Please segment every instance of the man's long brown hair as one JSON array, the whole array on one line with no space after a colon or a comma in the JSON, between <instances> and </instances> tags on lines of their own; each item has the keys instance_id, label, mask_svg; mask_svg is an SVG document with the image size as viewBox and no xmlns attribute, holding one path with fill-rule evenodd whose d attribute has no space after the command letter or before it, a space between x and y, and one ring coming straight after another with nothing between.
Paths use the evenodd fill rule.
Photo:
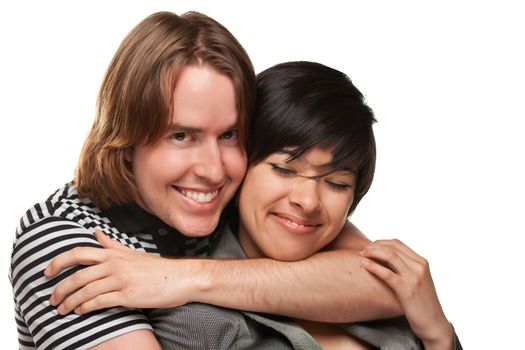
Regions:
<instances>
[{"instance_id":1,"label":"man's long brown hair","mask_svg":"<svg viewBox=\"0 0 525 350\"><path fill-rule=\"evenodd\" d=\"M230 32L216 21L200 13L189 12L179 16L169 12L159 12L148 17L141 22L128 34L119 47L108 68L101 86L98 98L96 118L84 144L76 171L75 182L80 197L89 197L93 203L102 209L133 202L137 192L131 167L126 160L126 153L136 145L154 143L166 132L171 120L172 98L180 72L188 65L208 65L232 79L235 88L238 111L238 127L241 146L246 138L246 121L254 106L255 92L255 76L252 64L245 50Z\"/></svg>"}]
</instances>

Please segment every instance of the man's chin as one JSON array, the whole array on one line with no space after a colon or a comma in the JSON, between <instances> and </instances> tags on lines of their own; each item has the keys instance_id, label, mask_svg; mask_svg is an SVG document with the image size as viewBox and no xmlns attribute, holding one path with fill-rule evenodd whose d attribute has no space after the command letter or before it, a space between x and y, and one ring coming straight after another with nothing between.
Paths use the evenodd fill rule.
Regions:
<instances>
[{"instance_id":1,"label":"man's chin","mask_svg":"<svg viewBox=\"0 0 525 350\"><path fill-rule=\"evenodd\" d=\"M196 223L193 225L189 224L185 224L182 230L179 230L182 234L188 237L202 237L209 236L216 229L219 220L213 220L207 223L203 223L201 219L201 222Z\"/></svg>"}]
</instances>

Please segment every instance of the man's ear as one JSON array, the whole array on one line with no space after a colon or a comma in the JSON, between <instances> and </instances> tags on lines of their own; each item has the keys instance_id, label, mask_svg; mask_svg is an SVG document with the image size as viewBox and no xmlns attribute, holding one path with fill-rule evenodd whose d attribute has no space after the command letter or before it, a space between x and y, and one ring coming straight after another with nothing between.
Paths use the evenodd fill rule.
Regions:
<instances>
[{"instance_id":1,"label":"man's ear","mask_svg":"<svg viewBox=\"0 0 525 350\"><path fill-rule=\"evenodd\" d=\"M133 148L131 147L129 147L124 150L124 157L126 161L131 163L132 159L132 154Z\"/></svg>"}]
</instances>

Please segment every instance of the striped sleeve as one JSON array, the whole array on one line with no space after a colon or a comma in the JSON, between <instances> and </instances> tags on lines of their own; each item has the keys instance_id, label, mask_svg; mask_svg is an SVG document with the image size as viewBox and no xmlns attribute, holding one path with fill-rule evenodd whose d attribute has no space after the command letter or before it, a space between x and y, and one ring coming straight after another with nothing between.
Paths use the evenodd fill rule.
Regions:
<instances>
[{"instance_id":1,"label":"striped sleeve","mask_svg":"<svg viewBox=\"0 0 525 350\"><path fill-rule=\"evenodd\" d=\"M76 222L60 217L48 216L33 222L38 213L33 213L32 217L21 222L12 251L10 278L12 284L15 302L15 314L21 349L87 349L122 334L141 329L152 329L147 319L139 309L111 308L84 315L71 314L59 317L55 307L50 306L48 301L54 287L61 280L83 267L75 266L64 271L53 279L47 279L42 272L55 256L72 248L82 246L100 247L93 234Z\"/></svg>"}]
</instances>

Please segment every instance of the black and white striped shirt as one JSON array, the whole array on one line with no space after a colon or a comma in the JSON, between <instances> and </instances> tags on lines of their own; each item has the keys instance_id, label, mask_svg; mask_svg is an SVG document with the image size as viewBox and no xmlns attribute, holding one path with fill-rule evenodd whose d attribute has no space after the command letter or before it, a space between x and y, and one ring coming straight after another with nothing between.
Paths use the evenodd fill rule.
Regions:
<instances>
[{"instance_id":1,"label":"black and white striped shirt","mask_svg":"<svg viewBox=\"0 0 525 350\"><path fill-rule=\"evenodd\" d=\"M52 279L47 279L42 272L53 258L63 252L77 246L100 247L94 236L95 229L101 230L113 239L133 249L158 255L175 255L202 256L207 254L211 239L207 237L198 239L184 237L154 217L146 213L136 206L126 206L117 210L103 212L87 199L78 197L74 184L66 184L52 195L44 202L39 203L30 208L22 218L17 229L12 253L10 275L14 295L15 315L19 337L20 349L86 349L128 332L143 329L152 329L147 319L140 309L112 308L98 311L85 315L77 315L73 313L63 316L58 315L55 307L50 306L48 300L55 285L63 279L83 267L77 266L68 269ZM178 242L176 250L166 251L166 247L173 246L173 238ZM131 217L135 220L126 221L126 217ZM113 216L120 224L112 222ZM214 237L218 230L209 237Z\"/></svg>"}]
</instances>

